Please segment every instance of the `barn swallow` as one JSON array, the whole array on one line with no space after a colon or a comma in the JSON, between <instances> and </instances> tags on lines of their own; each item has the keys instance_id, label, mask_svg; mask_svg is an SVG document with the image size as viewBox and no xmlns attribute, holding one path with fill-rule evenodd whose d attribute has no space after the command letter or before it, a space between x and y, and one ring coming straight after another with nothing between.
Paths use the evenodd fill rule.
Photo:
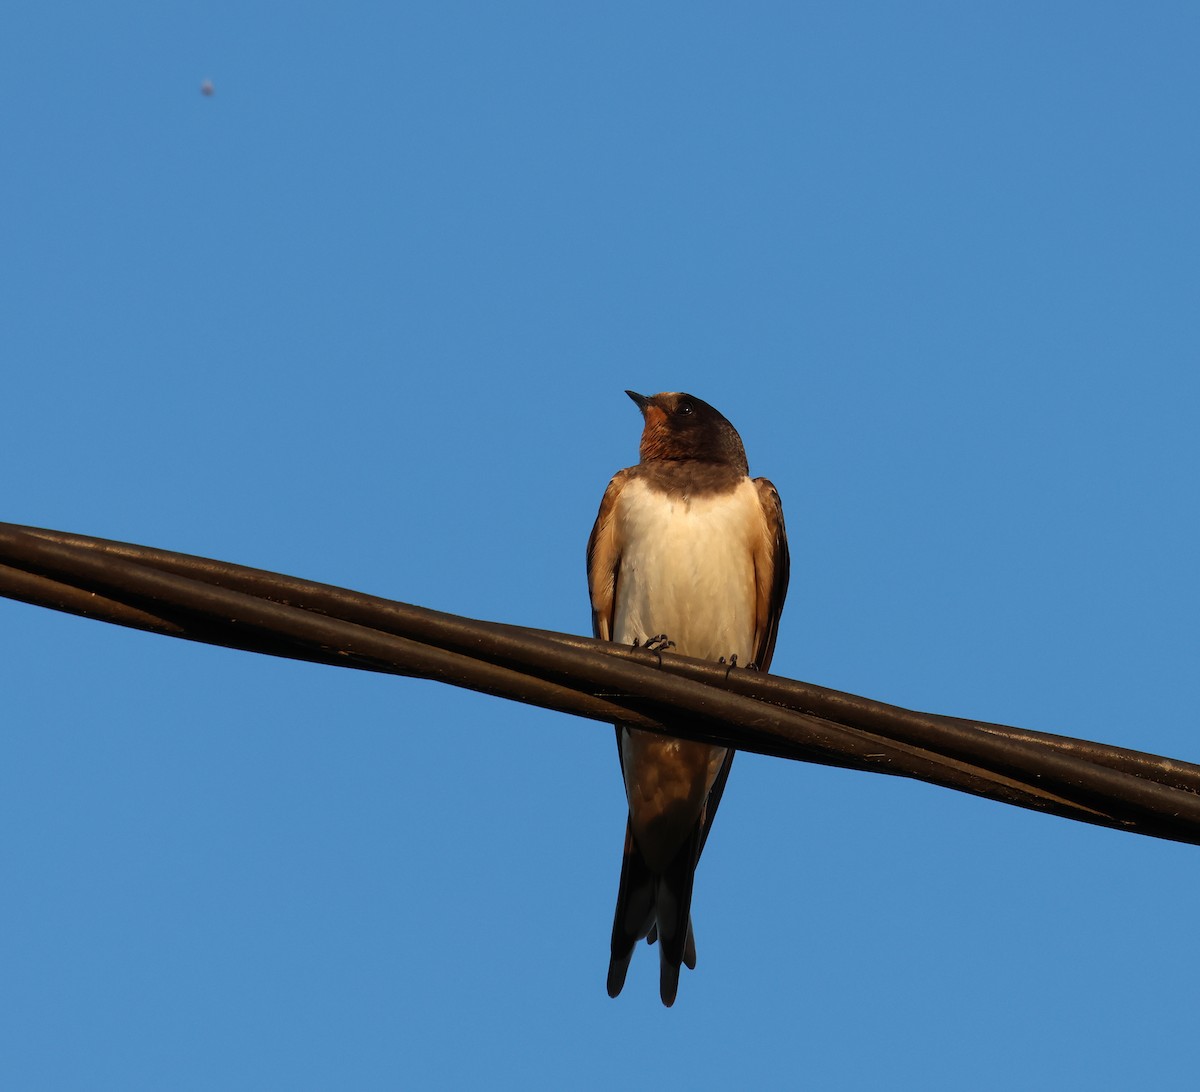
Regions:
<instances>
[{"instance_id":1,"label":"barn swallow","mask_svg":"<svg viewBox=\"0 0 1200 1092\"><path fill-rule=\"evenodd\" d=\"M729 421L712 406L688 394L673 392L648 397L627 391L644 416L639 465L620 470L607 486L587 548L588 577L595 637L633 645L665 635L678 654L769 668L789 577L789 556L779 495L770 480L750 478L742 439ZM696 955L690 912L694 873L729 773L734 750L655 734L616 723L616 736L629 810L607 982L610 997L620 994L636 942L660 943L660 997L666 1006L674 1004L682 962L694 970Z\"/></svg>"}]
</instances>

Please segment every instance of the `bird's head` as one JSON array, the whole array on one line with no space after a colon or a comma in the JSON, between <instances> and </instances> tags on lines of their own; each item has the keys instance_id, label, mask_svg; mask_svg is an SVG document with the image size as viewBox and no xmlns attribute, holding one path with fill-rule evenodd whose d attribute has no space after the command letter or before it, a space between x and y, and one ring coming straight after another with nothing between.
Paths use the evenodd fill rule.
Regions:
<instances>
[{"instance_id":1,"label":"bird's head","mask_svg":"<svg viewBox=\"0 0 1200 1092\"><path fill-rule=\"evenodd\" d=\"M709 404L691 395L680 392L666 392L647 397L627 390L626 392L642 412L645 421L640 447L641 462L660 460L689 460L727 464L740 470L743 474L749 472L741 437L727 419Z\"/></svg>"}]
</instances>

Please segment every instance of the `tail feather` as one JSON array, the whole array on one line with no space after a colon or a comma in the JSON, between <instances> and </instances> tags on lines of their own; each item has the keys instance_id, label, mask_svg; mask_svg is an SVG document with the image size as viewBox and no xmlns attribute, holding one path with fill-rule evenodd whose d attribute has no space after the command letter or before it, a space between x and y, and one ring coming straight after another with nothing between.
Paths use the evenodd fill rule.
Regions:
<instances>
[{"instance_id":1,"label":"tail feather","mask_svg":"<svg viewBox=\"0 0 1200 1092\"><path fill-rule=\"evenodd\" d=\"M676 996L681 964L694 969L696 962L695 940L690 915L694 873L703 839L703 826L699 822L667 868L660 875L653 872L646 863L628 826L612 936L611 955L607 984L609 996L616 997L621 992L635 946L643 938L660 944L660 995L664 1005L671 1006Z\"/></svg>"},{"instance_id":2,"label":"tail feather","mask_svg":"<svg viewBox=\"0 0 1200 1092\"><path fill-rule=\"evenodd\" d=\"M627 823L625 846L612 934L610 964L607 983L609 996L615 998L622 990L631 958L637 942L654 930L655 879L634 842L631 826Z\"/></svg>"},{"instance_id":3,"label":"tail feather","mask_svg":"<svg viewBox=\"0 0 1200 1092\"><path fill-rule=\"evenodd\" d=\"M689 915L687 940L684 951L683 962L688 968L694 970L696 965L696 953L693 926ZM646 938L648 944L654 944L658 938L657 926L653 925Z\"/></svg>"},{"instance_id":4,"label":"tail feather","mask_svg":"<svg viewBox=\"0 0 1200 1092\"><path fill-rule=\"evenodd\" d=\"M695 870L702 838L701 826L698 822L692 832L661 876L657 878L655 916L657 922L660 947L660 994L663 1004L669 1007L675 1001L681 965L690 953L692 966L695 961L694 938L690 917L690 910Z\"/></svg>"}]
</instances>

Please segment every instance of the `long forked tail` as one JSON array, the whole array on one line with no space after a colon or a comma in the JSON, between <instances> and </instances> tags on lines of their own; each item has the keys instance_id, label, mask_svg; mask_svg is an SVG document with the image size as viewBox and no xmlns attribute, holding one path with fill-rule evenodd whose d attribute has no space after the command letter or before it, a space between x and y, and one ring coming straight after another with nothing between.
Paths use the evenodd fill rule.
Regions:
<instances>
[{"instance_id":1,"label":"long forked tail","mask_svg":"<svg viewBox=\"0 0 1200 1092\"><path fill-rule=\"evenodd\" d=\"M690 908L695 870L703 840L703 825L699 822L662 874L653 872L645 861L628 824L612 937L611 956L607 984L609 996L615 997L621 992L635 945L645 937L651 945L657 940L660 946L660 995L664 1005L671 1006L676 998L681 963L694 970L696 963L696 951L690 916Z\"/></svg>"}]
</instances>

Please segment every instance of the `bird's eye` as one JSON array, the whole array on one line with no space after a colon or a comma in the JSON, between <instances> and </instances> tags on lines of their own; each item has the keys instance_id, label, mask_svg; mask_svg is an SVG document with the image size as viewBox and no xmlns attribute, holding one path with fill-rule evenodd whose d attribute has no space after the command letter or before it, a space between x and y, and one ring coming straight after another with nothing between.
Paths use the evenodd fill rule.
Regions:
<instances>
[{"instance_id":1,"label":"bird's eye","mask_svg":"<svg viewBox=\"0 0 1200 1092\"><path fill-rule=\"evenodd\" d=\"M676 411L679 416L686 416L691 414L694 412L694 408L691 402L685 400L678 405Z\"/></svg>"}]
</instances>

